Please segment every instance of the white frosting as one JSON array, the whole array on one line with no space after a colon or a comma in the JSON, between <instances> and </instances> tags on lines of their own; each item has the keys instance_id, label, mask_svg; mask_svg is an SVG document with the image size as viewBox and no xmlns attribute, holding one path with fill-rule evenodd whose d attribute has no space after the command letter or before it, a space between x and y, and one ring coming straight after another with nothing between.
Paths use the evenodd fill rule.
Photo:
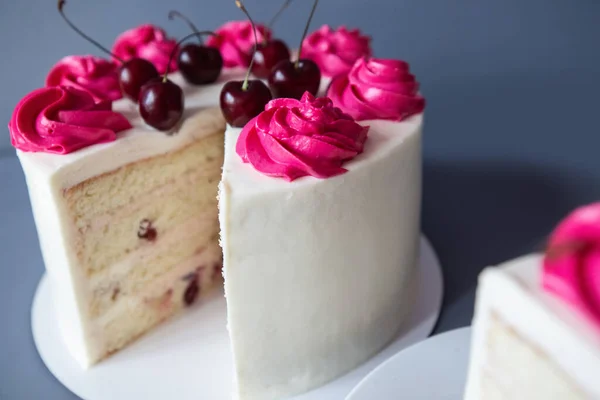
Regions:
<instances>
[{"instance_id":1,"label":"white frosting","mask_svg":"<svg viewBox=\"0 0 600 400\"><path fill-rule=\"evenodd\" d=\"M465 400L484 400L481 393L482 374L486 364L486 337L489 332L492 312L496 314L525 340L532 343L573 380L582 390L593 398L600 398L600 383L597 378L600 367L600 336L593 326L564 302L544 291L541 286L541 255L530 255L512 261L502 265L498 268L488 268L480 275L472 337L471 356ZM547 382L530 381L533 387L546 385ZM503 350L510 353L514 349L508 348ZM503 371L509 376L511 371ZM521 369L528 365L519 365Z\"/></svg>"},{"instance_id":2,"label":"white frosting","mask_svg":"<svg viewBox=\"0 0 600 400\"><path fill-rule=\"evenodd\" d=\"M357 366L385 345L395 334L412 306L412 290L420 224L421 174L421 132L423 117L419 115L400 123L377 120L363 122L371 127L364 153L344 165L350 172L323 180L307 176L292 182L261 175L235 153L235 144L241 129L228 128L225 141L225 159L220 190L220 217L229 331L231 336L236 373L236 395L242 399L277 399L305 391L322 384Z\"/></svg>"},{"instance_id":3,"label":"white frosting","mask_svg":"<svg viewBox=\"0 0 600 400\"><path fill-rule=\"evenodd\" d=\"M181 124L170 134L158 131L146 125L139 115L137 105L126 99L119 100L113 103L113 110L124 114L132 124L133 128L117 134L117 140L109 143L93 145L75 152L64 155L59 155L47 153L37 153L17 151L22 164L27 164L28 169L34 169L46 179L56 179L64 189L84 181L90 178L115 169L123 165L142 159L166 153L182 147L198 139L198 133L206 130L188 129L188 122L193 115L203 108L218 106L220 91L226 82L233 79L242 79L244 71L237 69L226 69L216 84L201 86L192 86L186 83L179 73L170 74L169 78L182 87L185 97L185 112Z\"/></svg>"}]
</instances>

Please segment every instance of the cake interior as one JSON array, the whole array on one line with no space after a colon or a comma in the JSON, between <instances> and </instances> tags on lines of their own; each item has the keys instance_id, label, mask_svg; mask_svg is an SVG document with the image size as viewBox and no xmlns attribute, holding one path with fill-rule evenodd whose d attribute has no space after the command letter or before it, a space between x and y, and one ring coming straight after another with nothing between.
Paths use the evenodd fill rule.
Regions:
<instances>
[{"instance_id":1,"label":"cake interior","mask_svg":"<svg viewBox=\"0 0 600 400\"><path fill-rule=\"evenodd\" d=\"M496 313L492 313L488 330L485 335L485 345L486 361L482 367L480 387L481 399L491 400L500 399L538 399L555 400L571 399L575 400L588 398L560 367L534 343L523 337Z\"/></svg>"},{"instance_id":2,"label":"cake interior","mask_svg":"<svg viewBox=\"0 0 600 400\"><path fill-rule=\"evenodd\" d=\"M90 342L89 358L92 363L99 361L123 347L182 308L189 306L221 281L222 255L218 242L219 230L217 207L217 191L223 160L224 125L179 149L131 163L114 170L86 180L62 191L69 219L73 224L71 243L75 250L77 274L82 280L81 314L87 316Z\"/></svg>"}]
</instances>

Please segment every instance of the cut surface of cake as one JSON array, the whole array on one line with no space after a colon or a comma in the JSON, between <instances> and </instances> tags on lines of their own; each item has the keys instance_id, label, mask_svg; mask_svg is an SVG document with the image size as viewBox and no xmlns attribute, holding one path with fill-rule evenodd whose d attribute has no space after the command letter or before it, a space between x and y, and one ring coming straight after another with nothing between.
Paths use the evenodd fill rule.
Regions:
<instances>
[{"instance_id":1,"label":"cut surface of cake","mask_svg":"<svg viewBox=\"0 0 600 400\"><path fill-rule=\"evenodd\" d=\"M598 276L600 269L595 256L600 236L600 206L594 205L577 210L564 221L554 233L545 256L541 254L529 255L501 265L484 270L479 279L471 348L471 357L465 396L465 400L510 399L600 399L600 384L597 379L600 368L600 326L598 317L600 309L594 299L600 291Z\"/></svg>"},{"instance_id":2,"label":"cut surface of cake","mask_svg":"<svg viewBox=\"0 0 600 400\"><path fill-rule=\"evenodd\" d=\"M223 136L225 124L219 109L214 106L221 85L215 85L187 96L187 113L178 129L170 135L150 130L135 113L133 105L124 100L115 103L112 108L119 111L131 121L132 128L121 132L117 141L93 146L68 154L17 151L25 174L45 263L54 289L60 325L74 356L83 366L89 366L116 351L180 309L195 302L199 294L208 293L213 284L221 282L221 251L218 245L217 190L223 159ZM21 108L27 110L37 97Z\"/></svg>"}]
</instances>

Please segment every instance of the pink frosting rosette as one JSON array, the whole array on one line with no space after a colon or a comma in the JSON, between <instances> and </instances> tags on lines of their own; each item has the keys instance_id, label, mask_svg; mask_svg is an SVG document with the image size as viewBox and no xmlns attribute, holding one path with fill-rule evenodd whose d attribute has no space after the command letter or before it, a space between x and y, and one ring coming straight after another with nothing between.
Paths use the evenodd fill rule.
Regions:
<instances>
[{"instance_id":1,"label":"pink frosting rosette","mask_svg":"<svg viewBox=\"0 0 600 400\"><path fill-rule=\"evenodd\" d=\"M249 21L231 21L226 23L216 30L216 35L209 37L206 41L206 45L219 49L223 59L225 67L247 67L251 60L252 51L255 44L255 40L252 26ZM256 24L258 43L271 38L271 32L264 24Z\"/></svg>"},{"instance_id":2,"label":"pink frosting rosette","mask_svg":"<svg viewBox=\"0 0 600 400\"><path fill-rule=\"evenodd\" d=\"M257 171L268 176L280 177L290 181L308 175L318 178L326 178L341 174L347 171L342 165L363 151L369 128L358 124L351 117L332 105L331 99L325 98L315 98L307 91L301 100L282 98L270 101L266 106L264 111L248 123L243 129L236 144L236 151L245 163L250 163Z\"/></svg>"},{"instance_id":3,"label":"pink frosting rosette","mask_svg":"<svg viewBox=\"0 0 600 400\"><path fill-rule=\"evenodd\" d=\"M118 36L113 46L112 52L117 56L125 61L132 58L137 57L145 59L153 63L161 75L166 72L170 57L177 44L176 40L167 37L165 31L160 28L150 24L145 24L129 30ZM169 71L177 71L177 61L175 56L169 65Z\"/></svg>"},{"instance_id":4,"label":"pink frosting rosette","mask_svg":"<svg viewBox=\"0 0 600 400\"><path fill-rule=\"evenodd\" d=\"M425 105L425 100L419 93L419 85L414 76L410 73L408 64L402 60L363 58L357 61L348 74L334 78L328 90L327 94L332 100L335 106L340 108L358 121L376 119L400 121L416 114L423 112Z\"/></svg>"},{"instance_id":5,"label":"pink frosting rosette","mask_svg":"<svg viewBox=\"0 0 600 400\"><path fill-rule=\"evenodd\" d=\"M122 114L111 111L111 101L95 102L90 93L68 86L55 86L38 89L25 96L18 104L13 113L9 126L12 145L20 150L28 152L43 152L61 154L66 154L94 144L113 141L116 139L116 133L132 127L129 122Z\"/></svg>"},{"instance_id":6,"label":"pink frosting rosette","mask_svg":"<svg viewBox=\"0 0 600 400\"><path fill-rule=\"evenodd\" d=\"M349 72L357 60L371 55L370 37L361 34L360 30L356 29L349 30L343 26L335 30L331 29L328 25L324 25L319 29L306 37L302 44L302 58L307 58L313 60L320 68L322 75L331 77Z\"/></svg>"},{"instance_id":7,"label":"pink frosting rosette","mask_svg":"<svg viewBox=\"0 0 600 400\"><path fill-rule=\"evenodd\" d=\"M600 202L577 209L560 223L551 236L543 264L542 282L544 289L552 293L572 306L593 322L600 328Z\"/></svg>"},{"instance_id":8,"label":"pink frosting rosette","mask_svg":"<svg viewBox=\"0 0 600 400\"><path fill-rule=\"evenodd\" d=\"M86 56L67 56L60 60L49 72L46 79L46 86L71 86L86 91L91 94L95 101L108 100L116 100L122 98L118 75L118 66L107 60L94 56L88 55Z\"/></svg>"}]
</instances>

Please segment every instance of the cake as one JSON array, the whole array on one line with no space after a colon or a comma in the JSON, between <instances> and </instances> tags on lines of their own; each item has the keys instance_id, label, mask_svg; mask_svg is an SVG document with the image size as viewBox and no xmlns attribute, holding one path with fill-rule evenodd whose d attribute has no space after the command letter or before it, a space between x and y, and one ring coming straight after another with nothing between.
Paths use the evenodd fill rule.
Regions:
<instances>
[{"instance_id":1,"label":"cake","mask_svg":"<svg viewBox=\"0 0 600 400\"><path fill-rule=\"evenodd\" d=\"M307 391L350 371L386 345L397 333L412 309L420 226L421 146L424 100L406 62L359 57L349 70L332 77L318 94L321 74L313 75L302 98L274 98L264 81L243 79L248 61L248 26L240 22L223 25L211 46L182 47L160 28L145 24L120 35L112 50L115 63L93 56L64 57L49 73L46 86L26 95L15 109L8 127L26 178L43 257L53 291L58 324L71 355L86 369L110 356L166 320L223 285L227 302L227 321L235 367L234 397L245 400L278 399ZM199 72L191 57L200 53L212 61ZM130 75L141 70L150 75L146 83L134 85L141 77ZM261 32L269 46L271 32L264 26ZM171 61L178 48L180 54L175 65ZM294 81L291 90L296 94L300 86Z\"/></svg>"},{"instance_id":2,"label":"cake","mask_svg":"<svg viewBox=\"0 0 600 400\"><path fill-rule=\"evenodd\" d=\"M558 225L551 237L545 254L532 254L483 271L479 279L472 337L471 354L465 400L510 399L600 399L600 384L597 379L600 368L600 281L598 251L600 240L600 203L578 208Z\"/></svg>"}]
</instances>

